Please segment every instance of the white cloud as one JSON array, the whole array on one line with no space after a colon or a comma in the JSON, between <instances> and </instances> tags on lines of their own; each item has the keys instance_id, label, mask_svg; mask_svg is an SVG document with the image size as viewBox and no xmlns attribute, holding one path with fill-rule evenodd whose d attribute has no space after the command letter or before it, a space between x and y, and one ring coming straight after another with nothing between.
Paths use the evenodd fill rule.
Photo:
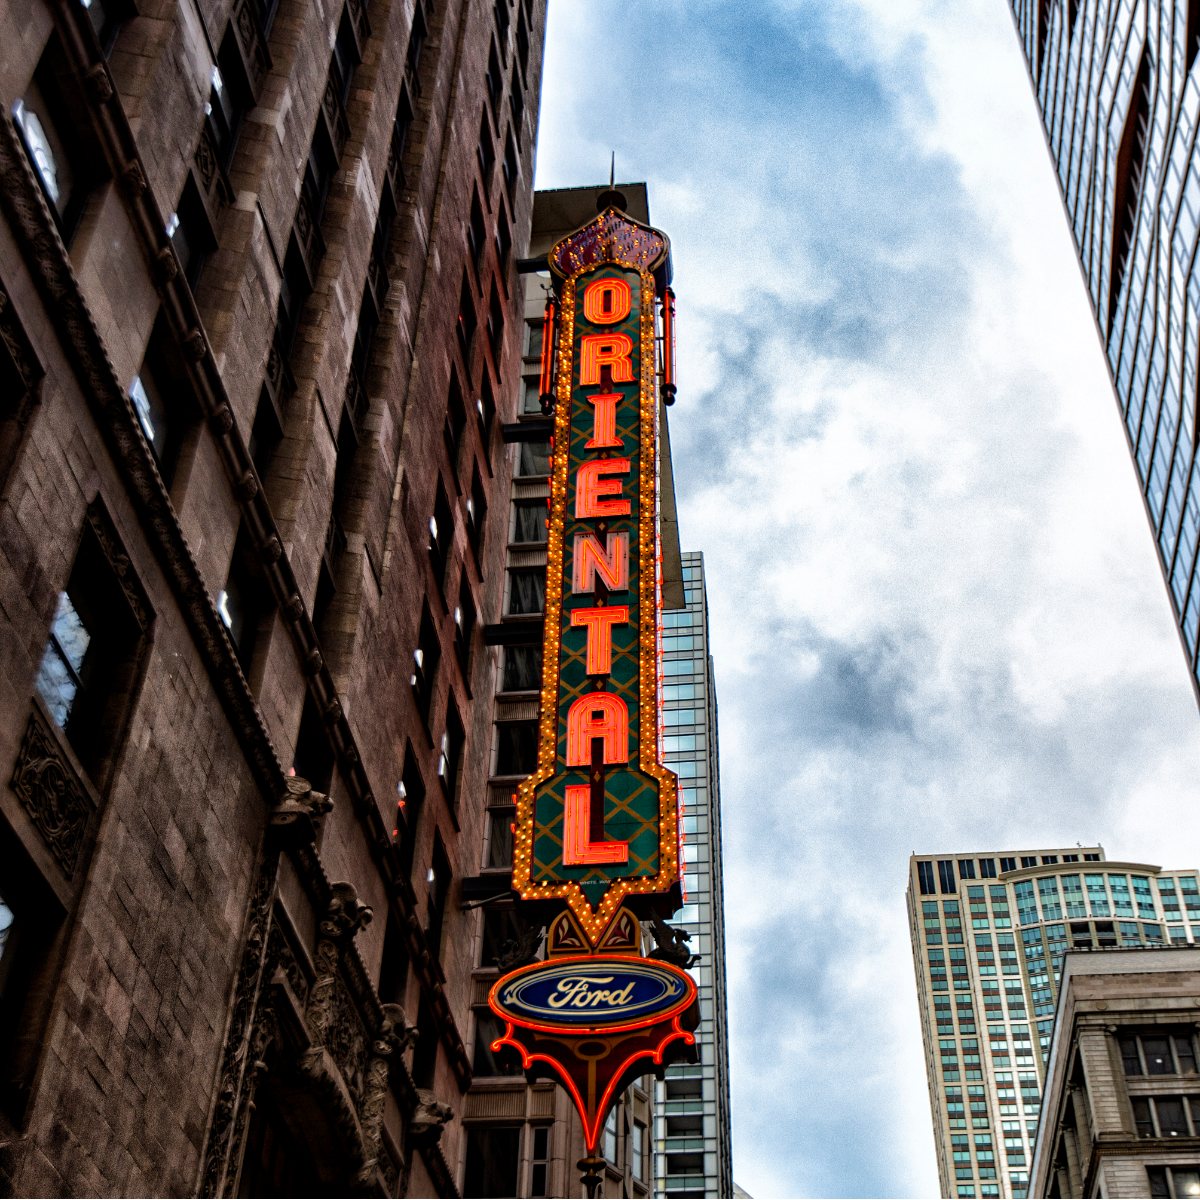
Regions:
<instances>
[{"instance_id":1,"label":"white cloud","mask_svg":"<svg viewBox=\"0 0 1200 1200\"><path fill-rule=\"evenodd\" d=\"M736 1178L755 1195L936 1195L937 1183L903 898L909 851L1000 849L1102 840L1113 856L1156 863L1173 858L1200 833L1200 721L1005 0L867 0L758 6L590 3L552 4L537 183L548 188L601 182L614 147L619 178L648 180L652 219L673 237L680 315L680 401L671 414L684 548L705 551L720 704Z\"/></svg>"}]
</instances>

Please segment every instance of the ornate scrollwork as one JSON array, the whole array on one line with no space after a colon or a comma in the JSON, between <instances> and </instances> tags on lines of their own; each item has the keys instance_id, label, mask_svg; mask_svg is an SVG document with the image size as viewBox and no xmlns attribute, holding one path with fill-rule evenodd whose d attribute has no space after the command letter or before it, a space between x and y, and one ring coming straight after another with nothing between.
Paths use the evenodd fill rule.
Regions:
<instances>
[{"instance_id":1,"label":"ornate scrollwork","mask_svg":"<svg viewBox=\"0 0 1200 1200\"><path fill-rule=\"evenodd\" d=\"M38 708L36 706L30 717L17 759L11 785L44 840L69 878L73 874L92 806L87 794Z\"/></svg>"},{"instance_id":2,"label":"ornate scrollwork","mask_svg":"<svg viewBox=\"0 0 1200 1200\"><path fill-rule=\"evenodd\" d=\"M259 1011L258 1000L267 964L278 855L265 859L259 874L249 912L247 937L235 991L232 1016L225 1044L215 1106L211 1122L198 1192L201 1197L215 1197L223 1194L230 1164L236 1161L232 1153L239 1145L255 1075L247 1076L247 1069L261 1060L261 1027L267 1013Z\"/></svg>"}]
</instances>

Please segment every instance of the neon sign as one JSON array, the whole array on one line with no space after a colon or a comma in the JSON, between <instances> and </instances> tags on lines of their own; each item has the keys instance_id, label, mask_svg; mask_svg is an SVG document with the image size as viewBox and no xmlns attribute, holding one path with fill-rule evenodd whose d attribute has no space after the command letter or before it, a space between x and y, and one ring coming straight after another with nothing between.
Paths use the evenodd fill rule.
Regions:
<instances>
[{"instance_id":1,"label":"neon sign","mask_svg":"<svg viewBox=\"0 0 1200 1200\"><path fill-rule=\"evenodd\" d=\"M548 547L538 768L519 788L512 888L525 900L565 900L594 948L627 897L669 892L680 878L675 775L659 762L656 647L658 626L656 304L667 300L656 280L668 258L667 237L611 208L551 250L548 260L559 287L559 305L547 305L548 318L557 313L557 338L545 331L542 387L555 418Z\"/></svg>"}]
</instances>

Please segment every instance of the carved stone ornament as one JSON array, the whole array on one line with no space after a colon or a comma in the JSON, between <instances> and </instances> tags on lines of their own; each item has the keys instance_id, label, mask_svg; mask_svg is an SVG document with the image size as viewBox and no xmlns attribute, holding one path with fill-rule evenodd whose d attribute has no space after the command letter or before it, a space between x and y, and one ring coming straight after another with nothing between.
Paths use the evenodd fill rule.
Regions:
<instances>
[{"instance_id":1,"label":"carved stone ornament","mask_svg":"<svg viewBox=\"0 0 1200 1200\"><path fill-rule=\"evenodd\" d=\"M30 399L35 400L45 373L44 368L17 315L8 292L0 282L0 339L25 387Z\"/></svg>"},{"instance_id":2,"label":"carved stone ornament","mask_svg":"<svg viewBox=\"0 0 1200 1200\"><path fill-rule=\"evenodd\" d=\"M68 877L73 874L92 807L91 801L39 709L35 705L24 735L11 782L11 786L40 834Z\"/></svg>"},{"instance_id":3,"label":"carved stone ornament","mask_svg":"<svg viewBox=\"0 0 1200 1200\"><path fill-rule=\"evenodd\" d=\"M298 777L288 777L286 781L287 791L283 798L272 807L269 816L269 826L273 836L279 838L287 845L314 841L323 817L332 810L333 805L327 795L314 791L308 781Z\"/></svg>"},{"instance_id":4,"label":"carved stone ornament","mask_svg":"<svg viewBox=\"0 0 1200 1200\"><path fill-rule=\"evenodd\" d=\"M86 84L89 95L94 102L102 104L110 100L114 92L113 84L106 68L101 64L96 64L86 73Z\"/></svg>"},{"instance_id":5,"label":"carved stone ornament","mask_svg":"<svg viewBox=\"0 0 1200 1200\"><path fill-rule=\"evenodd\" d=\"M155 258L156 268L159 280L163 283L167 283L176 278L179 271L178 262L172 247L168 246L159 250Z\"/></svg>"},{"instance_id":6,"label":"carved stone ornament","mask_svg":"<svg viewBox=\"0 0 1200 1200\"><path fill-rule=\"evenodd\" d=\"M148 598L134 569L113 522L101 498L97 496L87 508L86 520L117 580L134 618L143 632L148 628L153 615Z\"/></svg>"},{"instance_id":7,"label":"carved stone ornament","mask_svg":"<svg viewBox=\"0 0 1200 1200\"><path fill-rule=\"evenodd\" d=\"M437 1100L433 1092L426 1089L417 1089L418 1103L410 1119L408 1129L408 1143L415 1148L424 1148L438 1141L443 1127L453 1116L453 1111L450 1106Z\"/></svg>"}]
</instances>

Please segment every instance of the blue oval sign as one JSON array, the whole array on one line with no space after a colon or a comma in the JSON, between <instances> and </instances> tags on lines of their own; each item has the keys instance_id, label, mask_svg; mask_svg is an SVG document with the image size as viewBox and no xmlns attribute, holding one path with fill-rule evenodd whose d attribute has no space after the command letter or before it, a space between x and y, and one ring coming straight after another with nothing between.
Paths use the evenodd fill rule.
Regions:
<instances>
[{"instance_id":1,"label":"blue oval sign","mask_svg":"<svg viewBox=\"0 0 1200 1200\"><path fill-rule=\"evenodd\" d=\"M551 960L524 967L499 980L490 991L489 1004L498 1015L523 1025L574 1030L648 1024L687 1009L697 992L692 978L676 968L657 961L623 956L590 956Z\"/></svg>"}]
</instances>

